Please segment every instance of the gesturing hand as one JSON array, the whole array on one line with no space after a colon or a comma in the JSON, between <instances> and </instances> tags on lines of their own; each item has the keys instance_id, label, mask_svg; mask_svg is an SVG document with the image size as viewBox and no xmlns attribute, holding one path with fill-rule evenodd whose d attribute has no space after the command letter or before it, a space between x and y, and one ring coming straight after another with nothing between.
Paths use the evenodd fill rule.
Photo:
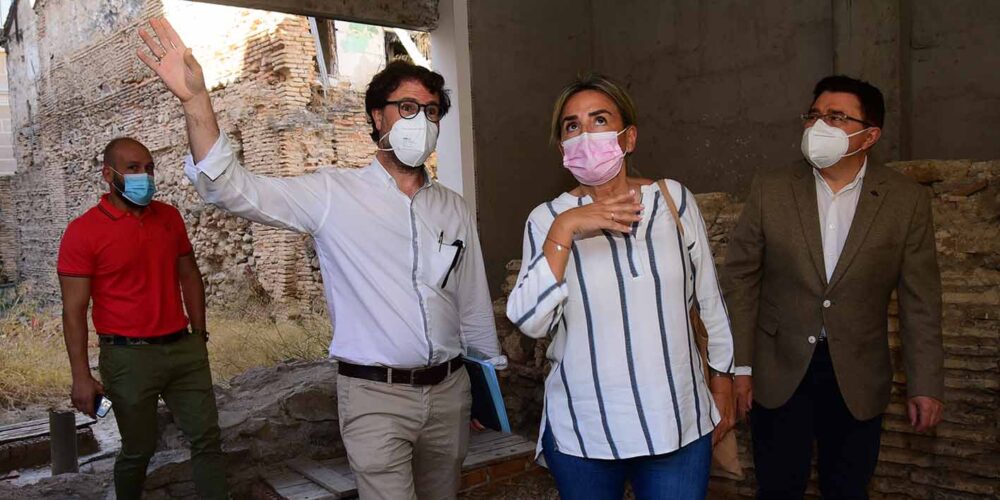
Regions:
<instances>
[{"instance_id":1,"label":"gesturing hand","mask_svg":"<svg viewBox=\"0 0 1000 500\"><path fill-rule=\"evenodd\" d=\"M141 46L137 51L138 57L148 66L152 69L170 91L184 103L189 101L197 95L206 92L206 87L202 68L193 55L191 49L187 48L168 21L163 18L154 18L149 21L149 25L156 34L156 39L141 27L138 32L150 53L145 52Z\"/></svg>"}]
</instances>

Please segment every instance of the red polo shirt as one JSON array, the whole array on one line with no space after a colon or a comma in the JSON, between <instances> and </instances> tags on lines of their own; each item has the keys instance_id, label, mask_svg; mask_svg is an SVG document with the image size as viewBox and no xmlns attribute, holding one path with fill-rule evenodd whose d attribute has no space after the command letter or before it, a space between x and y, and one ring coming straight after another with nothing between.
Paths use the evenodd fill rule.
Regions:
<instances>
[{"instance_id":1,"label":"red polo shirt","mask_svg":"<svg viewBox=\"0 0 1000 500\"><path fill-rule=\"evenodd\" d=\"M173 206L153 201L138 218L116 208L104 194L97 205L70 223L62 237L56 271L62 276L91 278L92 316L97 333L137 337L155 337L179 331L189 324L183 308L177 268L178 257L191 253L192 249L181 214Z\"/></svg>"}]
</instances>

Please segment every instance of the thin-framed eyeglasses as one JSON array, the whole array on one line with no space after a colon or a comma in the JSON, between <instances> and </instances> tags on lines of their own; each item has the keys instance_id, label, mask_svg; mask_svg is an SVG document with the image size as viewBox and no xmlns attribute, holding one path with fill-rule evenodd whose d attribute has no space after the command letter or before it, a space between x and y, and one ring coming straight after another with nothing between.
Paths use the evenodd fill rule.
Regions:
<instances>
[{"instance_id":1,"label":"thin-framed eyeglasses","mask_svg":"<svg viewBox=\"0 0 1000 500\"><path fill-rule=\"evenodd\" d=\"M867 127L874 127L875 125L865 120L849 116L843 113L837 112L827 113L810 112L799 115L805 126L810 126L814 124L816 120L821 119L828 125L842 128L846 126L851 122L861 123Z\"/></svg>"}]
</instances>

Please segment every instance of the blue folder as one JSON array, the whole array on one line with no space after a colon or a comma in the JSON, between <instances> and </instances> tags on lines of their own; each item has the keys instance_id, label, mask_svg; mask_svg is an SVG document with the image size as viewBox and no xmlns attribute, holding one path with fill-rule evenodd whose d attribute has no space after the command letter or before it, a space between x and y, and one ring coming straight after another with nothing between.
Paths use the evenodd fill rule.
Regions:
<instances>
[{"instance_id":1,"label":"blue folder","mask_svg":"<svg viewBox=\"0 0 1000 500\"><path fill-rule=\"evenodd\" d=\"M487 428L506 433L510 433L511 431L495 368L492 364L486 361L463 355L463 361L470 376L472 392L472 417L476 419Z\"/></svg>"}]
</instances>

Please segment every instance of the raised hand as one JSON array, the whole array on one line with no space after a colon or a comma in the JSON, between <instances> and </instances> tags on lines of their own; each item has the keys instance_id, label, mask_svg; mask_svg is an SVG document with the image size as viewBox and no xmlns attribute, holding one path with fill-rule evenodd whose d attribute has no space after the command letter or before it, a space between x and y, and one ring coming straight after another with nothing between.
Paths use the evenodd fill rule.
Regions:
<instances>
[{"instance_id":1,"label":"raised hand","mask_svg":"<svg viewBox=\"0 0 1000 500\"><path fill-rule=\"evenodd\" d=\"M611 230L626 234L631 232L631 224L641 220L642 205L636 202L634 189L628 193L603 200L569 210L559 215L552 227L558 226L574 234L584 234L604 230Z\"/></svg>"},{"instance_id":2,"label":"raised hand","mask_svg":"<svg viewBox=\"0 0 1000 500\"><path fill-rule=\"evenodd\" d=\"M137 50L138 57L155 72L168 89L185 104L197 95L207 92L203 73L200 65L193 56L191 49L187 48L168 21L163 18L154 18L149 21L149 25L156 34L155 38L141 27L138 32L140 37L145 43L148 53L141 47Z\"/></svg>"}]
</instances>

